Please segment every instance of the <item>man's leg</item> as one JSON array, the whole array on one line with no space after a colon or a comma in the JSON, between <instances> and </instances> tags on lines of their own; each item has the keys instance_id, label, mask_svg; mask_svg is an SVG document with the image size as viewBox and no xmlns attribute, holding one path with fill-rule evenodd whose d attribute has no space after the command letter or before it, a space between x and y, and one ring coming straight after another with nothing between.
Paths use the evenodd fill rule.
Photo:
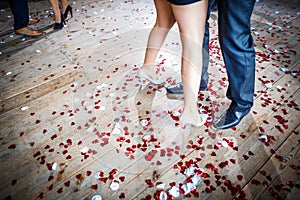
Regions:
<instances>
[{"instance_id":1,"label":"man's leg","mask_svg":"<svg viewBox=\"0 0 300 200\"><path fill-rule=\"evenodd\" d=\"M28 0L9 0L9 4L12 12L14 16L14 29L16 34L20 35L31 36L33 37L43 35L43 33L42 31L34 30L28 27L29 21L29 15ZM30 24L33 24L38 22L39 20L36 18L32 20Z\"/></svg>"},{"instance_id":2,"label":"man's leg","mask_svg":"<svg viewBox=\"0 0 300 200\"><path fill-rule=\"evenodd\" d=\"M28 0L9 0L9 2L12 12L14 16L14 30L17 30L22 28L27 27L29 21Z\"/></svg>"},{"instance_id":3,"label":"man's leg","mask_svg":"<svg viewBox=\"0 0 300 200\"><path fill-rule=\"evenodd\" d=\"M222 114L220 118L214 122L214 127L218 129L226 129L238 124L244 116L248 114L253 104L254 92L255 70L255 55L254 44L251 32L250 18L254 7L255 0L218 0L218 9L219 37L222 53L226 67L229 84L226 95L232 102L228 110Z\"/></svg>"}]
</instances>

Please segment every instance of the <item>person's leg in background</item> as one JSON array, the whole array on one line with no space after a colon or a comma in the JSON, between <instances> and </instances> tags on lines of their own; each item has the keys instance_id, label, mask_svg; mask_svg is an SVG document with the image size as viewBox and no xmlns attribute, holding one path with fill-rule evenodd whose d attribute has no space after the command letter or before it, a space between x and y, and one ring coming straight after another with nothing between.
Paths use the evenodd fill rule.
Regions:
<instances>
[{"instance_id":1,"label":"person's leg in background","mask_svg":"<svg viewBox=\"0 0 300 200\"><path fill-rule=\"evenodd\" d=\"M29 22L29 15L28 0L9 0L9 4L13 14L14 18L14 30L17 30L22 28L27 27L27 26Z\"/></svg>"},{"instance_id":2,"label":"person's leg in background","mask_svg":"<svg viewBox=\"0 0 300 200\"><path fill-rule=\"evenodd\" d=\"M141 77L149 79L152 83L158 84L162 82L156 73L157 67L155 64L155 60L160 49L168 33L172 27L175 23L176 22L171 8L171 4L165 0L155 0L155 4L157 15L155 24L151 31L149 35L143 66L141 67L140 74Z\"/></svg>"},{"instance_id":3,"label":"person's leg in background","mask_svg":"<svg viewBox=\"0 0 300 200\"><path fill-rule=\"evenodd\" d=\"M214 121L214 127L218 129L227 129L239 124L243 117L249 113L253 104L254 98L255 67L255 57L254 42L251 33L251 29L250 20L253 9L254 8L255 0L219 0L218 3L219 40L227 72L229 84L226 95L232 102L228 110L221 115L219 119Z\"/></svg>"},{"instance_id":4,"label":"person's leg in background","mask_svg":"<svg viewBox=\"0 0 300 200\"><path fill-rule=\"evenodd\" d=\"M204 91L207 89L208 85L209 77L208 73L209 59L209 43L210 35L209 28L209 24L208 19L209 21L211 11L213 6L216 4L216 0L208 0L208 4L207 15L206 20L204 37L203 42L203 62L201 78L200 86L199 91Z\"/></svg>"},{"instance_id":5,"label":"person's leg in background","mask_svg":"<svg viewBox=\"0 0 300 200\"><path fill-rule=\"evenodd\" d=\"M29 15L28 0L9 0L9 4L14 17L14 29L16 34L30 36L38 36L43 34L43 32L36 30L34 30L28 27L29 21ZM38 22L37 18L32 24Z\"/></svg>"}]
</instances>

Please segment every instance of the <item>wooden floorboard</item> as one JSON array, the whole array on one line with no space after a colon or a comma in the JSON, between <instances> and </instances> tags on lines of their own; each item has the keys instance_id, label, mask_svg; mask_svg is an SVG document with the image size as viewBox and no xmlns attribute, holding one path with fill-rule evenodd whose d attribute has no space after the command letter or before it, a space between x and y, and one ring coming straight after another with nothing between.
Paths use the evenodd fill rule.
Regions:
<instances>
[{"instance_id":1,"label":"wooden floorboard","mask_svg":"<svg viewBox=\"0 0 300 200\"><path fill-rule=\"evenodd\" d=\"M47 32L41 38L30 38L15 35L11 29L13 25L10 10L5 2L0 3L0 91L0 199L91 199L95 195L101 195L102 199L158 199L160 192L168 193L172 186L180 187L190 181L184 171L192 166L201 170L201 182L194 191L173 199L283 199L292 200L300 198L299 167L300 163L299 150L300 61L299 0L258 0L251 19L252 34L255 41L256 63L255 102L250 114L236 127L225 131L215 131L210 126L210 121L202 127L180 127L175 115L182 109L183 101L179 98L169 98L163 86L180 80L180 62L181 46L177 27L172 28L157 59L162 74L168 81L158 86L139 81L138 72L143 60L148 35L155 21L155 12L153 0L119 1L92 0L86 1L80 0L70 1L73 8L74 16L61 31L52 31L53 17L49 12L50 6L48 0L29 1L31 16L41 18L40 22L32 27ZM217 23L218 13L213 11L210 20L210 39L209 90L199 95L199 107L213 117L219 116L230 103L226 98L227 76L218 41ZM110 186L115 181L120 187L113 191Z\"/></svg>"}]
</instances>

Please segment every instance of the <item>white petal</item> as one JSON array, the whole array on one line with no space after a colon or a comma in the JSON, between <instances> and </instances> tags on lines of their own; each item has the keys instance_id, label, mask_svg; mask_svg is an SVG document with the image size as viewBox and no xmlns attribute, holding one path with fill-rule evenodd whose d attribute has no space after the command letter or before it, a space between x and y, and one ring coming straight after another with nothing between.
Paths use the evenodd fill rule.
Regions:
<instances>
[{"instance_id":1,"label":"white petal","mask_svg":"<svg viewBox=\"0 0 300 200\"><path fill-rule=\"evenodd\" d=\"M156 187L159 189L164 189L165 187L165 183L160 183L162 184L158 184Z\"/></svg>"},{"instance_id":2,"label":"white petal","mask_svg":"<svg viewBox=\"0 0 300 200\"><path fill-rule=\"evenodd\" d=\"M21 107L21 111L24 111L28 109L30 107L26 106L22 106L24 107Z\"/></svg>"},{"instance_id":3,"label":"white petal","mask_svg":"<svg viewBox=\"0 0 300 200\"><path fill-rule=\"evenodd\" d=\"M52 168L52 169L54 172L57 168L57 163L53 163Z\"/></svg>"},{"instance_id":4,"label":"white petal","mask_svg":"<svg viewBox=\"0 0 300 200\"><path fill-rule=\"evenodd\" d=\"M180 195L179 189L175 186L174 186L167 192L175 198L179 197Z\"/></svg>"},{"instance_id":5,"label":"white petal","mask_svg":"<svg viewBox=\"0 0 300 200\"><path fill-rule=\"evenodd\" d=\"M100 172L98 172L95 174L95 178L98 179L100 178Z\"/></svg>"},{"instance_id":6,"label":"white petal","mask_svg":"<svg viewBox=\"0 0 300 200\"><path fill-rule=\"evenodd\" d=\"M84 147L80 149L80 152L82 153L86 153L90 150L89 149L88 147Z\"/></svg>"},{"instance_id":7,"label":"white petal","mask_svg":"<svg viewBox=\"0 0 300 200\"><path fill-rule=\"evenodd\" d=\"M163 191L160 193L160 200L167 200L167 196L168 197L166 193Z\"/></svg>"},{"instance_id":8,"label":"white petal","mask_svg":"<svg viewBox=\"0 0 300 200\"><path fill-rule=\"evenodd\" d=\"M90 199L93 200L102 200L102 197L99 195L95 195Z\"/></svg>"},{"instance_id":9,"label":"white petal","mask_svg":"<svg viewBox=\"0 0 300 200\"><path fill-rule=\"evenodd\" d=\"M119 187L119 183L113 181L110 186L111 190L115 191L119 189L120 185Z\"/></svg>"},{"instance_id":10,"label":"white petal","mask_svg":"<svg viewBox=\"0 0 300 200\"><path fill-rule=\"evenodd\" d=\"M145 120L141 120L140 123L142 126L147 126L149 124L148 120L144 119Z\"/></svg>"},{"instance_id":11,"label":"white petal","mask_svg":"<svg viewBox=\"0 0 300 200\"><path fill-rule=\"evenodd\" d=\"M200 176L196 175L195 174L192 178L192 182L195 186L199 186L201 182L201 180Z\"/></svg>"}]
</instances>

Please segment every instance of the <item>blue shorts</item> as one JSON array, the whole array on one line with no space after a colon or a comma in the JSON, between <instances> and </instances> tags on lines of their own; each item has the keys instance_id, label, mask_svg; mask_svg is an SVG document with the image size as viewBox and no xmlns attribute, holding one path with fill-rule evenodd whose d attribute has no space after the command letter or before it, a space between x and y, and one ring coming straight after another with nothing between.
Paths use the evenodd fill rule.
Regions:
<instances>
[{"instance_id":1,"label":"blue shorts","mask_svg":"<svg viewBox=\"0 0 300 200\"><path fill-rule=\"evenodd\" d=\"M176 5L186 5L200 1L202 0L166 0L169 2Z\"/></svg>"}]
</instances>

